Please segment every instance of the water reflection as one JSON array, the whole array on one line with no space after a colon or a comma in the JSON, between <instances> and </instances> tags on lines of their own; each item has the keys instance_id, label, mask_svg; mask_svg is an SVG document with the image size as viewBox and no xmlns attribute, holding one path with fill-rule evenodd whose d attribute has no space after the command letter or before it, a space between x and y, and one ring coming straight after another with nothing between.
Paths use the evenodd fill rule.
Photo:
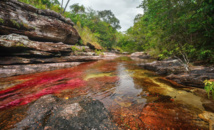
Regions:
<instances>
[{"instance_id":1,"label":"water reflection","mask_svg":"<svg viewBox=\"0 0 214 130\"><path fill-rule=\"evenodd\" d=\"M29 104L44 95L53 94L61 98L72 98L80 96L88 96L100 100L111 113L114 121L116 123L123 129L160 129L164 128L175 129L207 129L208 125L199 119L197 115L204 110L200 98L190 93L180 89L181 90L176 89L169 85L170 81L165 80L161 77L157 76L154 72L143 70L135 65L141 62L150 62L148 61L134 61L127 57L123 57L115 60L106 60L88 63L72 68L34 74L0 79L2 87L0 93L0 116L4 117L0 119L0 122L5 122L0 124L0 128L7 128L22 119L17 119L17 117L24 117L19 115L24 115L24 111L27 109L26 104ZM165 81L160 83L160 79ZM14 118L11 118L12 114Z\"/></svg>"}]
</instances>

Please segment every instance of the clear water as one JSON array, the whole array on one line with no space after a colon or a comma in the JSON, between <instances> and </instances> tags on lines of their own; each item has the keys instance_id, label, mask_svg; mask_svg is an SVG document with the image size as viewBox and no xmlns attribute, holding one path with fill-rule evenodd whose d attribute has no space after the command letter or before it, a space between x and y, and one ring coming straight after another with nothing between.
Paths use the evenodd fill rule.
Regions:
<instances>
[{"instance_id":1,"label":"clear water","mask_svg":"<svg viewBox=\"0 0 214 130\"><path fill-rule=\"evenodd\" d=\"M5 86L0 89L0 129L12 129L14 124L22 120L26 115L26 107L42 96L49 94L53 94L60 98L64 98L66 99L81 96L88 96L101 101L110 112L115 123L122 129L208 129L208 124L200 119L198 116L204 109L202 105L201 98L191 93L181 89L175 89L179 86L171 81L157 75L153 72L142 69L136 65L139 62L150 62L145 60L140 61L132 60L126 56L112 60L105 60L94 62L86 63L76 67L40 73L4 78L0 79L0 86Z\"/></svg>"}]
</instances>

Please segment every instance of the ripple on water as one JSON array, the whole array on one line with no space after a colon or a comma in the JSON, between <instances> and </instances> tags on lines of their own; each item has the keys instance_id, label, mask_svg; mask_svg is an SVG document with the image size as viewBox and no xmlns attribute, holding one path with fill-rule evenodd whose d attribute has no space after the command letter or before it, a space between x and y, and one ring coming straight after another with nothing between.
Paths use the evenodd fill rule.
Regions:
<instances>
[{"instance_id":1,"label":"ripple on water","mask_svg":"<svg viewBox=\"0 0 214 130\"><path fill-rule=\"evenodd\" d=\"M162 79L153 72L141 69L135 66L136 61L131 61L130 58L120 58L116 60L106 60L84 64L72 68L21 76L17 76L8 78L0 79L1 84L10 86L0 90L0 116L5 114L8 115L0 119L4 124L0 123L0 128L8 128L21 120L17 118L21 113L25 116L24 112L27 108L26 105L36 100L44 95L52 94L65 99L81 96L88 96L100 100L111 113L114 121L123 129L161 129L165 128L172 129L208 129L208 124L200 120L198 116L204 109L202 105L201 98L181 89L172 88L177 85L170 81ZM8 118L13 115L13 118ZM11 109L13 111L10 115ZM10 83L11 79L13 82Z\"/></svg>"}]
</instances>

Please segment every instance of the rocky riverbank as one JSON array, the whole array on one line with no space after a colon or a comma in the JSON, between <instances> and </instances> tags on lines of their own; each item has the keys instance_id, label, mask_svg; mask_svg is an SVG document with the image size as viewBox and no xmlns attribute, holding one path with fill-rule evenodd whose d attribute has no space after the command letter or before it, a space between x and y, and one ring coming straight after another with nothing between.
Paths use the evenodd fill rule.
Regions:
<instances>
[{"instance_id":1,"label":"rocky riverbank","mask_svg":"<svg viewBox=\"0 0 214 130\"><path fill-rule=\"evenodd\" d=\"M15 130L24 129L43 129L47 130L60 129L70 130L71 129L87 129L85 130L93 129L106 130L110 129L114 130L115 129L119 129L116 125L112 120L110 113L108 111L100 101L93 99L89 97L79 97L70 99L68 98L62 99L52 95L47 95L42 97L33 103L28 106L28 110L23 114L27 115L19 121L19 122L15 124L13 129Z\"/></svg>"},{"instance_id":2,"label":"rocky riverbank","mask_svg":"<svg viewBox=\"0 0 214 130\"><path fill-rule=\"evenodd\" d=\"M23 74L28 74L37 72L48 71L56 69L71 67L87 61L95 61L103 58L94 52L95 48L99 50L102 48L97 48L88 42L87 46L83 45L80 45L81 38L76 30L73 26L73 22L69 19L63 17L62 15L50 10L41 10L34 7L30 5L14 0L8 1L4 0L0 2L0 65L0 77L5 77Z\"/></svg>"},{"instance_id":3,"label":"rocky riverbank","mask_svg":"<svg viewBox=\"0 0 214 130\"><path fill-rule=\"evenodd\" d=\"M155 61L151 63L147 63L139 64L142 68L154 71L158 74L165 76L166 76L166 78L174 81L178 83L186 86L190 86L194 87L203 88L204 86L203 81L207 79L214 79L214 67L196 66L190 66L190 70L188 73L183 66L178 60L174 59L168 59L170 60L156 61Z\"/></svg>"},{"instance_id":4,"label":"rocky riverbank","mask_svg":"<svg viewBox=\"0 0 214 130\"><path fill-rule=\"evenodd\" d=\"M204 66L200 66L190 65L189 68L191 70L187 71L185 68L183 64L176 59L170 58L171 59L163 60L155 60L154 58L154 61L149 63L139 63L138 66L140 66L144 69L150 70L155 72L160 75L165 76L166 78L174 81L185 86L189 86L193 87L202 88L204 87L204 85L203 81L207 79L207 80L214 79L214 66L208 66L210 67ZM134 60L135 58L142 59L149 59L153 58L148 54L143 52L136 52L130 55Z\"/></svg>"},{"instance_id":5,"label":"rocky riverbank","mask_svg":"<svg viewBox=\"0 0 214 130\"><path fill-rule=\"evenodd\" d=\"M9 34L14 33L24 35L28 37L32 40L45 42L62 42L66 44L73 44L73 45L79 42L80 38L79 34L73 26L73 22L69 19L63 17L62 15L50 10L41 10L34 7L30 5L20 2L16 0L4 0L0 1L0 20L1 18L0 27L0 34Z\"/></svg>"}]
</instances>

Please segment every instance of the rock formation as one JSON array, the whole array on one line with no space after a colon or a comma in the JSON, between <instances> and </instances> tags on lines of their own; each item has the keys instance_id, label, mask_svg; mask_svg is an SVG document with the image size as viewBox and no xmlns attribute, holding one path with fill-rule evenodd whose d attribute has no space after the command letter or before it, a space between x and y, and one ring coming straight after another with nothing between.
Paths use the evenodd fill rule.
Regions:
<instances>
[{"instance_id":1,"label":"rock formation","mask_svg":"<svg viewBox=\"0 0 214 130\"><path fill-rule=\"evenodd\" d=\"M144 52L135 52L130 55L132 57L136 57L140 58L145 59L151 58L150 55Z\"/></svg>"},{"instance_id":2,"label":"rock formation","mask_svg":"<svg viewBox=\"0 0 214 130\"><path fill-rule=\"evenodd\" d=\"M75 44L79 41L80 37L77 31L73 28L73 24L71 20L65 18L61 15L53 11L49 10L41 10L27 4L19 2L16 0L2 0L4 1L0 1L0 34L8 34L15 33L27 36L32 40L41 41L58 42L62 42L68 44Z\"/></svg>"},{"instance_id":3,"label":"rock formation","mask_svg":"<svg viewBox=\"0 0 214 130\"><path fill-rule=\"evenodd\" d=\"M159 74L162 75L166 76L166 78L174 81L180 84L188 86L203 88L204 86L203 81L206 79L214 79L214 68L212 67L195 66L191 66L189 72L186 72L185 68L181 65L179 61L174 59L169 59L171 60L155 61L151 63L146 63L140 64L138 65L146 69L154 71Z\"/></svg>"},{"instance_id":4,"label":"rock formation","mask_svg":"<svg viewBox=\"0 0 214 130\"><path fill-rule=\"evenodd\" d=\"M91 46L79 46L80 37L77 31L73 26L73 22L69 19L63 17L62 15L50 10L41 10L34 7L30 5L20 2L16 0L2 0L0 3L0 63L0 77L6 77L15 75L32 73L74 66L81 62L97 60L101 58L91 51ZM76 62L74 63L64 63L66 62Z\"/></svg>"},{"instance_id":5,"label":"rock formation","mask_svg":"<svg viewBox=\"0 0 214 130\"><path fill-rule=\"evenodd\" d=\"M27 116L20 122L16 124L14 130L17 129L47 129L45 130L62 129L68 130L75 129L95 129L97 130L120 129L112 122L110 114L101 102L97 100L94 100L90 98L83 98L65 99L61 99L56 97L52 95L47 95L42 97L32 104L29 108L27 112Z\"/></svg>"}]
</instances>

